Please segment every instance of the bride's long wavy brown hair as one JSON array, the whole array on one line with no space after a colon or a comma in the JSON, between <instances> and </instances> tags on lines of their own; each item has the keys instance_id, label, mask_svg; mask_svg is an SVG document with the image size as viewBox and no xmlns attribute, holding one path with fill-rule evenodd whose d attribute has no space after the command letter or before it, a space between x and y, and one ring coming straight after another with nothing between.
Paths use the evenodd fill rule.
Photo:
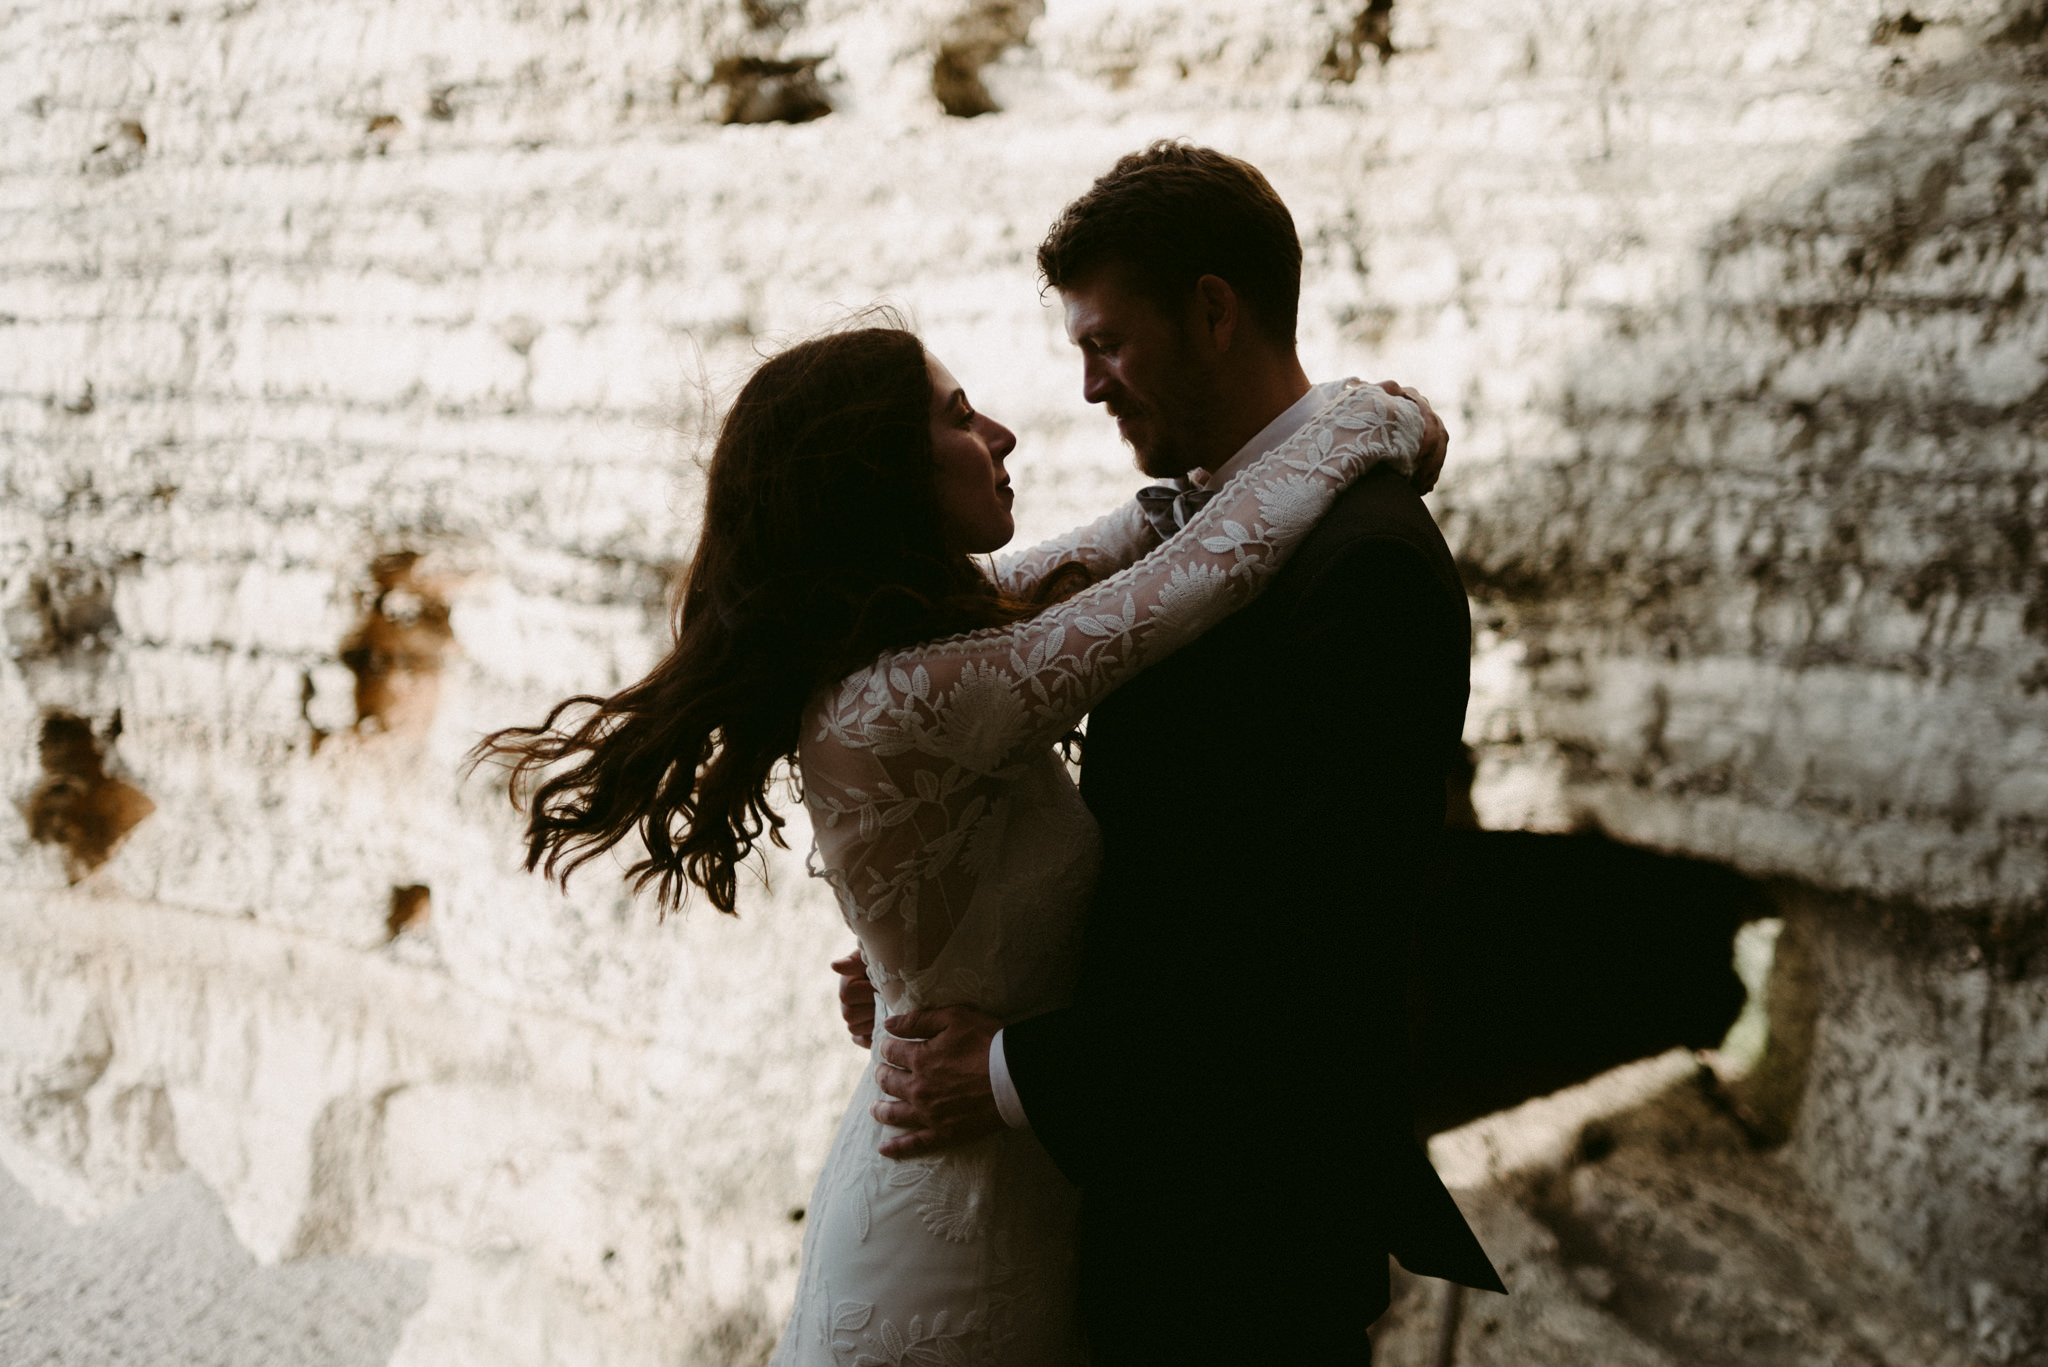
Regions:
<instances>
[{"instance_id":1,"label":"bride's long wavy brown hair","mask_svg":"<svg viewBox=\"0 0 2048 1367\"><path fill-rule=\"evenodd\" d=\"M738 868L764 838L784 844L767 792L777 765L797 752L800 713L816 690L850 673L882 651L1023 617L1036 608L1005 597L970 557L944 549L930 426L932 393L924 349L913 333L892 327L864 327L803 341L765 362L745 384L722 423L709 467L702 535L674 598L672 649L647 676L612 696L578 695L555 705L541 726L500 729L477 744L471 761L504 764L513 801L527 813L525 866L558 881L636 833L646 853L627 872L636 890L655 883L662 911L680 906L694 884L723 912L735 912Z\"/></svg>"}]
</instances>

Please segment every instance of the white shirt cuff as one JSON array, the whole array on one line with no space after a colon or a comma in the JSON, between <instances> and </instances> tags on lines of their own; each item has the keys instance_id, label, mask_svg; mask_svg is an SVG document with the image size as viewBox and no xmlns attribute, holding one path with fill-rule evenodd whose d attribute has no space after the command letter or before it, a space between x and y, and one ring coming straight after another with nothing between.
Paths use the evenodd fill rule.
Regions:
<instances>
[{"instance_id":1,"label":"white shirt cuff","mask_svg":"<svg viewBox=\"0 0 2048 1367\"><path fill-rule=\"evenodd\" d=\"M1030 1129L1030 1123L1010 1075L1004 1054L1003 1030L998 1030L992 1038L989 1053L989 1075L997 1109L1006 1125L1014 1129Z\"/></svg>"}]
</instances>

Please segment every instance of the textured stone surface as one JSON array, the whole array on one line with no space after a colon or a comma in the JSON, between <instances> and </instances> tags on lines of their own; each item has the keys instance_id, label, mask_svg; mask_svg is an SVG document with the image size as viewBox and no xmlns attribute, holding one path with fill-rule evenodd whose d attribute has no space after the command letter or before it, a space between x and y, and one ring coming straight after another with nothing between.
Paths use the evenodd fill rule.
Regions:
<instances>
[{"instance_id":1,"label":"textured stone surface","mask_svg":"<svg viewBox=\"0 0 2048 1367\"><path fill-rule=\"evenodd\" d=\"M1939 907L2040 916L2048 870L2042 816L2048 809L2048 616L2039 548L2048 506L2039 478L2048 430L2047 185L2048 105L2035 54L1994 47L1900 86L1898 98L1824 167L1794 186L1734 203L1698 243L1696 283L1679 305L1647 313L1623 303L1564 367L1550 398L1571 439L1454 494L1468 579L1496 632L1489 648L1511 654L1513 705L1476 719L1508 768L1526 764L1531 745L1550 748L1556 773L1538 820L1594 823L1635 842L1716 857L1748 871Z\"/></svg>"},{"instance_id":2,"label":"textured stone surface","mask_svg":"<svg viewBox=\"0 0 2048 1367\"><path fill-rule=\"evenodd\" d=\"M389 1259L313 1258L262 1268L237 1244L219 1205L196 1176L188 1173L166 1182L118 1216L75 1230L53 1213L38 1208L4 1171L0 1173L0 1354L17 1367L39 1367L79 1360L82 1345L93 1362L144 1362L163 1367L378 1367L390 1360L402 1325L425 1298L426 1265Z\"/></svg>"},{"instance_id":3,"label":"textured stone surface","mask_svg":"<svg viewBox=\"0 0 2048 1367\"><path fill-rule=\"evenodd\" d=\"M1859 1251L1899 1276L1914 1279L1959 1337L1991 1362L2048 1360L2048 1021L2048 936L1955 925L1916 909L1814 898L1790 900L1819 984L1805 1097L1787 1156L1808 1184L1835 1208Z\"/></svg>"},{"instance_id":4,"label":"textured stone surface","mask_svg":"<svg viewBox=\"0 0 2048 1367\"><path fill-rule=\"evenodd\" d=\"M1469 1292L1451 1309L1441 1284L1397 1274L1395 1302L1377 1331L1375 1362L1397 1367L1434 1367L1446 1313L1456 1316L1456 1362L1472 1367L1753 1367L1967 1366L1968 1347L1920 1307L1907 1279L1856 1258L1831 1214L1777 1156L1754 1152L1747 1134L1719 1102L1717 1085L1690 1058L1676 1052L1436 1140L1431 1153L1453 1180L1486 1178L1459 1198L1511 1290L1507 1297Z\"/></svg>"},{"instance_id":5,"label":"textured stone surface","mask_svg":"<svg viewBox=\"0 0 2048 1367\"><path fill-rule=\"evenodd\" d=\"M69 894L35 900L8 893L0 920L0 1016L10 1027L0 1066L0 1165L54 1210L6 1250L7 1263L39 1274L0 1293L0 1340L47 1341L38 1308L80 1252L187 1215L209 1225L195 1239L194 1278L241 1284L251 1261L303 1269L284 1279L365 1278L387 1290L357 1307L393 1362L631 1363L725 1362L766 1353L793 1285L800 1213L860 1056L840 1040L816 979L839 936L814 898L788 898L789 917L640 927L638 956L666 959L674 974L645 998L639 1029L613 1030L461 987L440 964L353 950L298 933L167 906ZM326 1307L317 1299L280 1322L317 1339ZM170 1206L152 1205L167 1178L188 1183ZM59 1218L115 1222L63 1234ZM686 957L675 941L694 947L714 933L716 950ZM162 1314L188 1293L170 1284Z\"/></svg>"},{"instance_id":6,"label":"textured stone surface","mask_svg":"<svg viewBox=\"0 0 2048 1367\"><path fill-rule=\"evenodd\" d=\"M1985 1249L2031 1256L2048 1117L2023 1047L2044 1015L2038 959L1986 987L1927 948L1955 935L2025 938L2048 894L2048 728L2042 570L2041 25L1999 0L1893 10L1864 0L1490 3L1331 7L1313 0L871 4L834 0L176 4L53 0L0 13L0 785L23 819L0 823L0 1160L41 1206L96 1220L196 1172L251 1257L409 1259L433 1270L394 1350L397 1362L747 1361L782 1315L807 1184L858 1057L837 1040L822 965L844 937L792 858L733 925L697 915L659 926L600 872L563 897L518 873L511 816L458 762L477 733L634 676L661 646L663 581L688 548L702 416L767 343L893 295L984 405L1023 434L1015 475L1026 536L1093 513L1131 480L1106 423L1083 410L1058 322L1031 292L1030 253L1049 216L1119 152L1184 133L1258 161L1294 208L1308 252L1302 343L1311 371L1401 376L1438 397L1459 443L1437 506L1473 581L1482 625L1471 730L1486 825L1608 833L1812 889L1853 926L1857 896L1934 913L1922 939L1828 939L1813 1025L1817 1046L1793 1164L1877 1263L1910 1270L1980 1352L2039 1361L2040 1288L1984 1269ZM733 59L794 64L833 108L810 122L730 125ZM933 96L946 43L969 36L993 113L950 119ZM1884 1120L1924 1097L1941 1124Z\"/></svg>"}]
</instances>

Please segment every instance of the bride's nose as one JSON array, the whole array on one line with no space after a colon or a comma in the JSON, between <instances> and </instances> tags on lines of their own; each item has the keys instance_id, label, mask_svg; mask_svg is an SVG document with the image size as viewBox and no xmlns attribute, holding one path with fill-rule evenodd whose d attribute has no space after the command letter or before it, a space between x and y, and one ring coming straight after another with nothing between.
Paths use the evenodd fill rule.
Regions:
<instances>
[{"instance_id":1,"label":"bride's nose","mask_svg":"<svg viewBox=\"0 0 2048 1367\"><path fill-rule=\"evenodd\" d=\"M999 459L1006 457L1016 447L1016 438L1014 432L992 419L985 419L988 425L987 440L992 454Z\"/></svg>"}]
</instances>

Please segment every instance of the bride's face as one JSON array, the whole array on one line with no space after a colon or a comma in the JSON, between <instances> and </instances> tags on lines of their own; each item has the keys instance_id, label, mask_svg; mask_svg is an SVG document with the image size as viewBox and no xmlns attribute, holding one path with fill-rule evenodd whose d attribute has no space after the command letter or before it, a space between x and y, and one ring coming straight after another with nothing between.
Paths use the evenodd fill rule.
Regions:
<instances>
[{"instance_id":1,"label":"bride's face","mask_svg":"<svg viewBox=\"0 0 2048 1367\"><path fill-rule=\"evenodd\" d=\"M973 409L958 382L940 361L927 354L932 393L930 426L936 467L935 480L944 536L948 550L973 554L993 551L1008 543L1015 531L1011 511L1013 495L1003 460L1015 447L1014 433Z\"/></svg>"}]
</instances>

